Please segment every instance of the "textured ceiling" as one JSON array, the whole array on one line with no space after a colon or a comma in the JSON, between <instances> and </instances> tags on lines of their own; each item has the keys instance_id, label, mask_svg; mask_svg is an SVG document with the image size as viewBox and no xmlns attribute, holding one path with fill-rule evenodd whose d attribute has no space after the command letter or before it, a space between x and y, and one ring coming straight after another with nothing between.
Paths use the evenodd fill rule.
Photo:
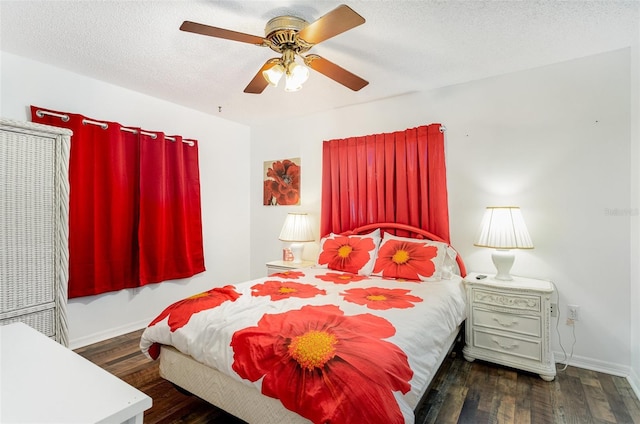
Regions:
<instances>
[{"instance_id":1,"label":"textured ceiling","mask_svg":"<svg viewBox=\"0 0 640 424\"><path fill-rule=\"evenodd\" d=\"M246 94L242 91L263 63L277 54L267 48L179 31L182 21L188 20L264 37L265 23L274 16L293 15L312 22L342 3L331 1L43 1L12 1L0 0L0 49L234 121L251 125L288 118L540 66L630 46L638 37L639 1L631 1L370 1L356 0L346 3L366 19L366 23L315 46L312 51L368 80L370 84L358 92L354 92L313 71L301 91L287 94L282 87L269 87L260 95Z\"/></svg>"}]
</instances>

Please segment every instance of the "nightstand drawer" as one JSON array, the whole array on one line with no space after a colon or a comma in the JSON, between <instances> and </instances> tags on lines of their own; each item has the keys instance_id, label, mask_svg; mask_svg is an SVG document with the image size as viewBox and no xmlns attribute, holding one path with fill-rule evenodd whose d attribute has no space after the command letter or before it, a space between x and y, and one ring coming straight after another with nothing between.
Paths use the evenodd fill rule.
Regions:
<instances>
[{"instance_id":1,"label":"nightstand drawer","mask_svg":"<svg viewBox=\"0 0 640 424\"><path fill-rule=\"evenodd\" d=\"M474 307L472 316L474 326L478 326L502 330L540 338L542 334L542 326L540 316L522 315L515 315L482 308Z\"/></svg>"},{"instance_id":2,"label":"nightstand drawer","mask_svg":"<svg viewBox=\"0 0 640 424\"><path fill-rule=\"evenodd\" d=\"M493 306L504 307L521 310L540 312L541 310L541 300L540 296L520 294L515 294L479 289L474 289L472 301L475 303L480 303Z\"/></svg>"},{"instance_id":3,"label":"nightstand drawer","mask_svg":"<svg viewBox=\"0 0 640 424\"><path fill-rule=\"evenodd\" d=\"M541 361L542 355L541 342L538 340L533 340L517 337L511 337L478 329L474 329L474 347L478 347L497 352L537 361Z\"/></svg>"}]
</instances>

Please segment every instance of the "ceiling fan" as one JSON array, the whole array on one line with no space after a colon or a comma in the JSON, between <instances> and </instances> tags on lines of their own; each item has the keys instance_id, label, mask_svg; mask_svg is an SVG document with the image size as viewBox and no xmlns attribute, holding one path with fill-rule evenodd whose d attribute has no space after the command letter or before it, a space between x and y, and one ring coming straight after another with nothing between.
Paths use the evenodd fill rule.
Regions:
<instances>
[{"instance_id":1,"label":"ceiling fan","mask_svg":"<svg viewBox=\"0 0 640 424\"><path fill-rule=\"evenodd\" d=\"M299 89L308 76L308 69L295 63L295 57L299 56L307 66L356 92L367 85L367 81L324 58L314 54L303 55L315 45L364 23L365 19L346 5L341 5L310 24L303 19L293 16L279 16L269 20L265 28L265 37L257 36L188 21L184 21L179 30L220 38L252 44L262 47L269 47L283 56L267 60L244 90L245 93L261 94L268 85L276 85L284 74L286 81L285 91L293 91Z\"/></svg>"}]
</instances>

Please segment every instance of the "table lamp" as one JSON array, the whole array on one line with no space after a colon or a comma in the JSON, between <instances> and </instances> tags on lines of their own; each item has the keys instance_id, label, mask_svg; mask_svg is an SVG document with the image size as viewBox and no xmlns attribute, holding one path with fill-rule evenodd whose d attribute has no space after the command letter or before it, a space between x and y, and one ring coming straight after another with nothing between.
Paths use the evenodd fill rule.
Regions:
<instances>
[{"instance_id":1,"label":"table lamp","mask_svg":"<svg viewBox=\"0 0 640 424\"><path fill-rule=\"evenodd\" d=\"M302 263L302 252L304 247L303 242L309 242L314 240L309 218L306 213L288 213L279 236L279 240L291 243L290 247L293 255L293 263Z\"/></svg>"},{"instance_id":2,"label":"table lamp","mask_svg":"<svg viewBox=\"0 0 640 424\"><path fill-rule=\"evenodd\" d=\"M511 268L514 262L515 256L513 252L514 249L530 249L534 248L519 207L507 206L493 207L487 207L481 224L480 231L475 246L497 249L492 254L492 260L497 270L495 279L508 281L513 279L510 273Z\"/></svg>"}]
</instances>

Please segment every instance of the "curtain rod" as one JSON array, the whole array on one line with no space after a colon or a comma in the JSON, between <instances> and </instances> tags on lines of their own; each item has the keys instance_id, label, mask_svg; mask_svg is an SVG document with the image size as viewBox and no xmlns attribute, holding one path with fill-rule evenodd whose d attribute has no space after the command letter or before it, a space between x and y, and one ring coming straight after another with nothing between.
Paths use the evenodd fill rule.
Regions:
<instances>
[{"instance_id":1,"label":"curtain rod","mask_svg":"<svg viewBox=\"0 0 640 424\"><path fill-rule=\"evenodd\" d=\"M60 118L64 122L68 122L71 118L67 115L38 109L36 112L36 115L41 118L45 115L48 115ZM157 139L157 134L134 129L121 126L120 128L121 130L136 134L139 132L140 134L149 136L154 139ZM99 126L103 129L108 129L108 124L104 122L95 121L84 118L82 121L83 125L90 124ZM190 146L194 146L195 142L193 140L184 138L180 141ZM165 136L165 139L175 142L176 138L168 136Z\"/></svg>"}]
</instances>

